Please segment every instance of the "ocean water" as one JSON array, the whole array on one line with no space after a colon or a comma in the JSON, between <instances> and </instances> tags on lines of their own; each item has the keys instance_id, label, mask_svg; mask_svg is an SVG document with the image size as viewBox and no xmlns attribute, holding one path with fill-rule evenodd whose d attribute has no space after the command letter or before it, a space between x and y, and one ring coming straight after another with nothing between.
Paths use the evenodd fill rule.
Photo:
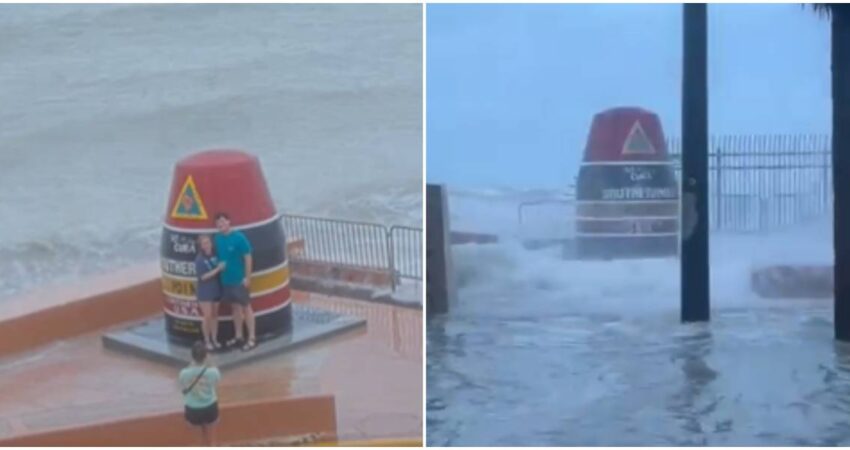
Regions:
<instances>
[{"instance_id":1,"label":"ocean water","mask_svg":"<svg viewBox=\"0 0 850 450\"><path fill-rule=\"evenodd\" d=\"M427 331L427 441L429 445L525 446L532 445L718 445L850 445L850 346L833 341L831 300L783 300L758 298L749 287L749 271L766 264L831 264L831 218L824 217L791 229L765 235L712 233L711 240L712 320L707 324L679 324L679 262L676 258L639 260L581 261L561 259L559 249L526 250L517 239L515 205L507 198L500 209L491 194L485 201L456 195L450 198L452 217L468 231L483 227L504 237L499 244L454 246L453 252L459 302L448 315L429 320Z\"/></svg>"},{"instance_id":2,"label":"ocean water","mask_svg":"<svg viewBox=\"0 0 850 450\"><path fill-rule=\"evenodd\" d=\"M37 287L158 257L158 240L174 163L188 154L210 148L241 148L258 155L272 194L281 211L381 223L419 226L421 222L422 88L422 7L415 5L6 5L0 7L0 164L0 299Z\"/></svg>"}]
</instances>

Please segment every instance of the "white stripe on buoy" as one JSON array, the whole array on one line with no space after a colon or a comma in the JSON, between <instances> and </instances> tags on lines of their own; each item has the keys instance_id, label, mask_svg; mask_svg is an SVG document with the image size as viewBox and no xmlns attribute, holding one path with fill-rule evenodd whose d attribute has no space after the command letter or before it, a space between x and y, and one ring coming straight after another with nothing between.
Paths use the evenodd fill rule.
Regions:
<instances>
[{"instance_id":1,"label":"white stripe on buoy","mask_svg":"<svg viewBox=\"0 0 850 450\"><path fill-rule=\"evenodd\" d=\"M259 271L252 272L251 278L264 275L271 272L279 270L288 266L288 257L284 262L276 266L266 269ZM187 281L197 281L197 275L191 276L175 274L164 270L163 271L169 279L170 278ZM162 260L169 264L176 262L183 262L175 260L166 258L162 258ZM187 262L185 263L194 265L194 262Z\"/></svg>"},{"instance_id":2,"label":"white stripe on buoy","mask_svg":"<svg viewBox=\"0 0 850 450\"><path fill-rule=\"evenodd\" d=\"M680 200L676 197L671 199L645 200L575 200L574 203L578 205L592 205L596 204L603 205L614 205L621 206L641 204L679 204Z\"/></svg>"},{"instance_id":3,"label":"white stripe on buoy","mask_svg":"<svg viewBox=\"0 0 850 450\"><path fill-rule=\"evenodd\" d=\"M218 228L186 228L174 226L167 223L163 223L164 227L172 231L183 233L215 233L219 232ZM278 213L276 213L270 218L262 221L231 227L234 230L244 230L259 227L273 222L277 220L282 216Z\"/></svg>"}]
</instances>

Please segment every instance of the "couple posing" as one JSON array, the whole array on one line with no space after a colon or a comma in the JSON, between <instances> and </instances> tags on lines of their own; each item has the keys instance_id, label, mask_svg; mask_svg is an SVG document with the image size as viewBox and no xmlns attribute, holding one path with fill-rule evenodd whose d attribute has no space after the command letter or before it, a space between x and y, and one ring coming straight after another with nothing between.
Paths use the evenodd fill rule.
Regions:
<instances>
[{"instance_id":1,"label":"couple posing","mask_svg":"<svg viewBox=\"0 0 850 450\"><path fill-rule=\"evenodd\" d=\"M256 348L255 318L250 301L250 279L252 271L252 249L250 243L243 233L231 228L229 216L225 213L220 213L215 216L216 227L220 231L213 237L204 234L198 238L200 247L195 262L197 281L197 298L203 315L202 328L206 349L210 351L221 349L222 345L218 341L218 302L225 302L231 305L235 332L234 337L225 343L225 347L230 348L240 346L246 351ZM248 339L244 340L243 325L247 329Z\"/></svg>"}]
</instances>

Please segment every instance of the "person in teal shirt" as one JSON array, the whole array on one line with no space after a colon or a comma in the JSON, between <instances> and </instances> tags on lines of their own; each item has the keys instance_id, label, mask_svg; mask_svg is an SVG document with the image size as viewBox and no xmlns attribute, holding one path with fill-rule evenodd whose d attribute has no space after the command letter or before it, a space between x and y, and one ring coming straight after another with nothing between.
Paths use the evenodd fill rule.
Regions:
<instances>
[{"instance_id":1,"label":"person in teal shirt","mask_svg":"<svg viewBox=\"0 0 850 450\"><path fill-rule=\"evenodd\" d=\"M242 232L232 229L229 216L225 213L218 213L215 217L217 227L219 231L215 236L215 245L219 261L224 264L224 269L221 273L220 280L222 287L221 301L230 303L233 311L234 337L225 344L229 347L241 345L243 350L247 351L256 347L255 317L251 306L250 287L250 281L252 270L252 248L250 242ZM247 342L244 337L244 328L247 328L248 336Z\"/></svg>"},{"instance_id":2,"label":"person in teal shirt","mask_svg":"<svg viewBox=\"0 0 850 450\"><path fill-rule=\"evenodd\" d=\"M217 421L219 415L217 393L217 386L221 379L220 370L208 364L208 352L203 342L196 342L191 351L192 363L179 373L178 380L182 391L185 408L184 414L187 421L192 425L201 427L203 443L208 446L212 445L214 440L213 426Z\"/></svg>"}]
</instances>

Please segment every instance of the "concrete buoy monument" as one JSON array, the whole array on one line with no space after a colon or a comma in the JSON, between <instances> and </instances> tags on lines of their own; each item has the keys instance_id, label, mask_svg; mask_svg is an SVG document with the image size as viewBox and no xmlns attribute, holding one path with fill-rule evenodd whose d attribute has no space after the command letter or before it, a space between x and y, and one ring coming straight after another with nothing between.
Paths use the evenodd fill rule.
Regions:
<instances>
[{"instance_id":1,"label":"concrete buoy monument","mask_svg":"<svg viewBox=\"0 0 850 450\"><path fill-rule=\"evenodd\" d=\"M191 155L178 162L174 170L161 241L163 304L166 328L170 338L178 341L191 342L201 339L201 314L195 296L196 278L194 265L197 239L201 234L216 234L215 213L228 213L233 229L242 231L250 242L253 249L253 271L250 281L251 303L255 312L258 337L278 335L290 331L292 324L292 316L289 267L286 252L286 239L279 215L272 200L258 160L255 156L238 150L210 150ZM226 340L233 336L233 322L229 305L222 303L219 312L219 339Z\"/></svg>"},{"instance_id":2,"label":"concrete buoy monument","mask_svg":"<svg viewBox=\"0 0 850 450\"><path fill-rule=\"evenodd\" d=\"M678 252L679 208L679 190L673 164L668 153L660 121L656 114L640 108L613 108L597 114L593 120L576 185L576 233L574 250L578 258L622 258L675 256Z\"/></svg>"},{"instance_id":3,"label":"concrete buoy monument","mask_svg":"<svg viewBox=\"0 0 850 450\"><path fill-rule=\"evenodd\" d=\"M166 207L160 249L160 289L156 301L161 307L162 314L122 328L110 330L102 336L105 347L176 365L188 364L191 357L189 349L193 343L203 340L202 315L196 293L197 279L195 268L199 236L220 233L215 224L218 213L227 214L232 229L241 231L250 243L252 262L248 291L255 319L256 336L260 345L249 352L226 349L216 355L218 367L227 368L298 348L303 344L325 338L364 325L367 320L353 315L293 303L290 266L283 215L276 210L257 156L240 150L209 150L193 154L179 161L175 165ZM230 304L220 301L218 311L218 338L221 343L235 336L234 323Z\"/></svg>"}]
</instances>

